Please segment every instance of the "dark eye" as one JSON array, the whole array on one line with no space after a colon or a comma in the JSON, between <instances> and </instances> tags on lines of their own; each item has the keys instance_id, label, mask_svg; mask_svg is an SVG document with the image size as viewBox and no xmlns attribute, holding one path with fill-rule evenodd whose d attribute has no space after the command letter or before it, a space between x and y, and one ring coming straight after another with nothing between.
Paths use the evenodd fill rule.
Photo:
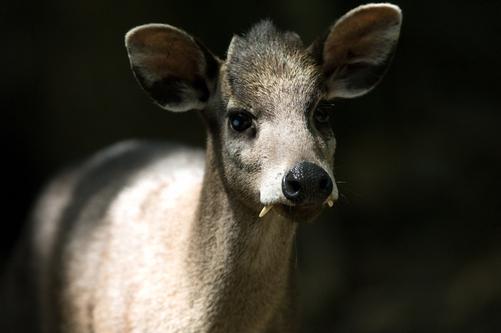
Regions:
<instances>
[{"instance_id":1,"label":"dark eye","mask_svg":"<svg viewBox=\"0 0 501 333\"><path fill-rule=\"evenodd\" d=\"M314 114L315 121L320 124L326 124L329 122L330 116L330 112L327 110L323 108L317 108Z\"/></svg>"},{"instance_id":2,"label":"dark eye","mask_svg":"<svg viewBox=\"0 0 501 333\"><path fill-rule=\"evenodd\" d=\"M313 115L315 122L320 125L325 125L329 123L331 113L334 105L333 104L326 101L321 101L317 106L317 107Z\"/></svg>"},{"instance_id":3,"label":"dark eye","mask_svg":"<svg viewBox=\"0 0 501 333\"><path fill-rule=\"evenodd\" d=\"M247 113L243 111L240 111L230 114L229 119L230 126L236 131L238 132L242 132L249 128L252 124L252 117Z\"/></svg>"}]
</instances>

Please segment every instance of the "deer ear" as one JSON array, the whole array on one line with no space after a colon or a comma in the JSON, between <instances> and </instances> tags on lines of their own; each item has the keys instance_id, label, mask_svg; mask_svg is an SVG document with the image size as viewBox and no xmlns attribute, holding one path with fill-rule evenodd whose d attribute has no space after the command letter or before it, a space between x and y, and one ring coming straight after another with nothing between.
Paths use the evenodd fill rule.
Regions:
<instances>
[{"instance_id":1,"label":"deer ear","mask_svg":"<svg viewBox=\"0 0 501 333\"><path fill-rule=\"evenodd\" d=\"M126 34L125 42L132 70L140 85L146 90L156 103L163 108L171 111L180 112L195 109L204 109L215 87L219 65L218 60L200 43L187 33L172 26L159 24L149 24L134 28Z\"/></svg>"},{"instance_id":2,"label":"deer ear","mask_svg":"<svg viewBox=\"0 0 501 333\"><path fill-rule=\"evenodd\" d=\"M321 65L326 79L327 99L339 97L344 98L349 98L361 96L374 88L384 75L395 51L400 32L402 17L400 8L390 4L369 4L355 8L343 16L332 26L324 37L317 40L308 49Z\"/></svg>"}]
</instances>

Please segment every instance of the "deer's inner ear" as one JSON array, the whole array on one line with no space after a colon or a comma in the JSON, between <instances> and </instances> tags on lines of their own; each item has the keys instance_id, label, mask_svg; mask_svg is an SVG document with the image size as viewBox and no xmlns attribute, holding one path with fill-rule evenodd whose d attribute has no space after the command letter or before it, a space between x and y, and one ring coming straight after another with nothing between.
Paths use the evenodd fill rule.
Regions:
<instances>
[{"instance_id":1,"label":"deer's inner ear","mask_svg":"<svg viewBox=\"0 0 501 333\"><path fill-rule=\"evenodd\" d=\"M399 37L402 17L400 9L396 6L388 4L372 4L357 7L343 16L329 29L328 33L310 46L309 51L321 63L324 74L327 80L327 99L338 97L348 98L361 96L371 90L380 81L387 69L396 47Z\"/></svg>"},{"instance_id":2,"label":"deer's inner ear","mask_svg":"<svg viewBox=\"0 0 501 333\"><path fill-rule=\"evenodd\" d=\"M217 59L200 43L184 31L168 25L154 24L149 24L134 28L127 33L125 41L132 69L140 85L146 90L156 103L167 110L179 112L194 109L203 109L214 90L219 64Z\"/></svg>"}]
</instances>

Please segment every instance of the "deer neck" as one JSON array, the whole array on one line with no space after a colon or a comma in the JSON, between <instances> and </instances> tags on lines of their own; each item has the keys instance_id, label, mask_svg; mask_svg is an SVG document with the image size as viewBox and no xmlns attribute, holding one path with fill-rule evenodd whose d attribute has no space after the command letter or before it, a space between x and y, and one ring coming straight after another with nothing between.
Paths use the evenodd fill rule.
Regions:
<instances>
[{"instance_id":1,"label":"deer neck","mask_svg":"<svg viewBox=\"0 0 501 333\"><path fill-rule=\"evenodd\" d=\"M291 275L294 271L295 257L293 246L296 224L270 213L263 219L258 218L257 213L242 203L236 196L229 193L223 178L219 157L210 135L207 146L207 153L204 180L195 220L192 227L188 269L195 285L200 286L196 292L200 304L206 304L206 318L208 327L227 327L233 329L240 326L243 331L257 329L269 322L274 311L284 306L291 283Z\"/></svg>"}]
</instances>

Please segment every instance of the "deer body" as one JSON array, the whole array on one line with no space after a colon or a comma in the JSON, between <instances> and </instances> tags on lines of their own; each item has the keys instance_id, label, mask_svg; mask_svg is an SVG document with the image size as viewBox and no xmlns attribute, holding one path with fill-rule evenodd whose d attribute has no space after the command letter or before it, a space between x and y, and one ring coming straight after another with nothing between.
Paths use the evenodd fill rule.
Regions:
<instances>
[{"instance_id":1,"label":"deer body","mask_svg":"<svg viewBox=\"0 0 501 333\"><path fill-rule=\"evenodd\" d=\"M298 222L312 221L326 203L330 204L338 198L333 173L335 142L323 102L338 97L355 97L371 89L381 79L398 39L401 15L397 7L383 4L362 6L345 15L325 35L306 49L297 34L279 31L268 21L258 24L244 37L234 36L225 61L214 56L197 40L177 28L159 24L137 27L127 34L126 43L132 68L140 84L161 107L176 112L198 109L207 126L208 137L206 151L158 143L126 142L99 153L80 168L68 172L52 182L37 204L24 262L30 264L36 298L35 310L40 321L33 327L44 332L291 332L296 329L294 298L294 256L293 243Z\"/></svg>"},{"instance_id":2,"label":"deer body","mask_svg":"<svg viewBox=\"0 0 501 333\"><path fill-rule=\"evenodd\" d=\"M62 319L53 314L46 316L56 322L64 321L64 332L88 332L89 328L98 332L154 332L161 328L171 332L219 330L228 331L238 326L242 332L261 330L270 325L274 314L285 305L291 270L291 247L295 226L285 220L275 219L277 223L258 223L258 216L250 216L245 223L241 223L243 216L234 216L231 209L240 208L225 193L212 175L204 179L204 157L202 152L148 143L128 142L113 147L99 154L82 169L53 183L36 211L35 218L39 219L35 253L46 255L37 259L46 262L47 266L61 266L55 260L65 262L65 276L58 276L59 272L50 272L50 278L42 288L48 307L55 296L64 300ZM46 201L54 202L55 197L61 202L63 216L50 216L55 211L47 211ZM71 196L85 197L87 187L92 188L93 197L71 206ZM56 234L60 229L43 223L55 220L65 226L66 235ZM92 183L94 174L109 174L118 178L99 179L99 184ZM65 280L64 287L55 295L45 291L59 289L53 282ZM67 238L64 249L57 246L61 237ZM204 181L213 182L207 187L211 192L202 191ZM55 331L58 327L49 321L48 331ZM118 182L124 188L117 194L114 189ZM123 159L136 161L130 167L124 164ZM201 239L194 247L193 239ZM248 313L256 314L249 319ZM203 202L212 203L204 207ZM111 317L109 309L114 309Z\"/></svg>"}]
</instances>

